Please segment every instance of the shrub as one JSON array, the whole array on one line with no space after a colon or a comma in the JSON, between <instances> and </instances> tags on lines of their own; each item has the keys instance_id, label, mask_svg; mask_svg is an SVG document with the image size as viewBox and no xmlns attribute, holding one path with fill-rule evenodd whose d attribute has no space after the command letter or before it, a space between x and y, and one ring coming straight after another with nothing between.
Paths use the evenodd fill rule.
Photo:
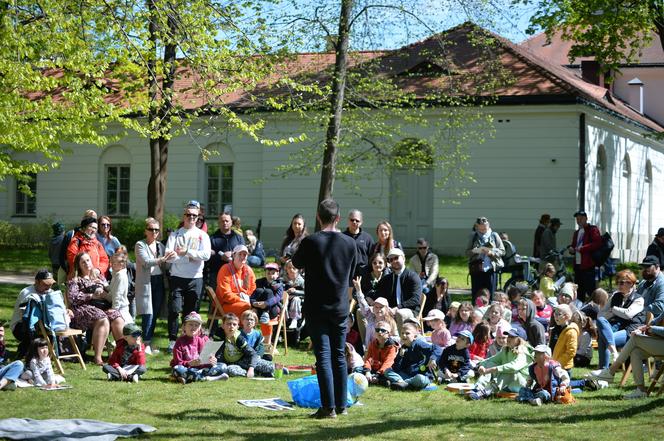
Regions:
<instances>
[{"instance_id":1,"label":"shrub","mask_svg":"<svg viewBox=\"0 0 664 441\"><path fill-rule=\"evenodd\" d=\"M49 219L34 223L28 223L14 224L4 221L0 221L0 246L28 248L45 248L50 241L52 233L51 224L51 220Z\"/></svg>"},{"instance_id":2,"label":"shrub","mask_svg":"<svg viewBox=\"0 0 664 441\"><path fill-rule=\"evenodd\" d=\"M618 272L626 269L630 270L636 274L638 278L641 272L641 269L638 262L621 262L616 265L616 272Z\"/></svg>"},{"instance_id":3,"label":"shrub","mask_svg":"<svg viewBox=\"0 0 664 441\"><path fill-rule=\"evenodd\" d=\"M112 230L112 234L118 238L122 244L126 246L129 250L133 250L136 242L144 238L145 221L146 217L135 217L133 218L124 218L112 219L113 226ZM161 226L161 233L158 240L163 240L167 238L168 234L167 232L169 228L176 229L180 221L180 217L172 214L164 214L164 225Z\"/></svg>"}]
</instances>

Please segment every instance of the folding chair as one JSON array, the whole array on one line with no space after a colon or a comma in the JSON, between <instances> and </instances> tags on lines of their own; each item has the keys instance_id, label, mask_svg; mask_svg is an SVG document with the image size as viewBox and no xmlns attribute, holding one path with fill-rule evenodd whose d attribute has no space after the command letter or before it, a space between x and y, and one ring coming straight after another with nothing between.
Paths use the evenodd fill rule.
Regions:
<instances>
[{"instance_id":1,"label":"folding chair","mask_svg":"<svg viewBox=\"0 0 664 441\"><path fill-rule=\"evenodd\" d=\"M210 286L206 286L206 291L211 300L212 309L208 311L208 315L207 328L209 330L211 325L215 320L222 319L224 314L223 308L220 301L217 297L215 292Z\"/></svg>"},{"instance_id":2,"label":"folding chair","mask_svg":"<svg viewBox=\"0 0 664 441\"><path fill-rule=\"evenodd\" d=\"M655 375L650 377L651 382L647 390L647 394L650 395L655 389L660 378L664 373L664 362L662 362L660 366ZM661 384L659 389L656 395L660 395L664 390L664 384ZM656 360L664 361L664 357L655 357Z\"/></svg>"},{"instance_id":3,"label":"folding chair","mask_svg":"<svg viewBox=\"0 0 664 441\"><path fill-rule=\"evenodd\" d=\"M42 335L47 341L49 353L60 373L60 374L64 375L64 370L60 361L62 359L77 358L83 370L86 370L86 366L77 344L76 337L83 335L83 331L78 329L69 328L62 331L53 331L51 335L46 329L41 319L38 323ZM62 355L55 351L55 345L57 345L57 337L67 337L74 353L65 355ZM51 340L52 336L55 336L55 341Z\"/></svg>"},{"instance_id":4,"label":"folding chair","mask_svg":"<svg viewBox=\"0 0 664 441\"><path fill-rule=\"evenodd\" d=\"M424 307L426 303L427 297L425 293L421 293L421 300L419 312L418 317L418 321L420 325L420 328L422 332L424 331L423 312Z\"/></svg>"},{"instance_id":5,"label":"folding chair","mask_svg":"<svg viewBox=\"0 0 664 441\"><path fill-rule=\"evenodd\" d=\"M271 328L276 325L277 329L276 333L270 333L268 336L268 346L270 355L274 357L277 352L277 346L279 335L283 329L283 338L285 355L288 355L287 333L287 329L285 324L286 320L286 315L288 307L288 293L284 291L282 298L282 304L280 313L276 318L267 323Z\"/></svg>"}]
</instances>

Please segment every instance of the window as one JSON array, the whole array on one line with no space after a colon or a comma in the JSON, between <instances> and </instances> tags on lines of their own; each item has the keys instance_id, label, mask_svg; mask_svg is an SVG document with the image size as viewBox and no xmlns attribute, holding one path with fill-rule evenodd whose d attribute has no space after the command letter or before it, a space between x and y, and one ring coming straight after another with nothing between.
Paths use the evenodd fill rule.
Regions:
<instances>
[{"instance_id":1,"label":"window","mask_svg":"<svg viewBox=\"0 0 664 441\"><path fill-rule=\"evenodd\" d=\"M15 216L36 216L36 203L37 181L37 177L35 173L29 173L29 181L25 182L16 181L15 198ZM33 195L29 195L23 192L23 191L27 187Z\"/></svg>"},{"instance_id":2,"label":"window","mask_svg":"<svg viewBox=\"0 0 664 441\"><path fill-rule=\"evenodd\" d=\"M233 164L209 164L206 166L207 194L206 213L210 216L214 216L225 211L231 211L233 200Z\"/></svg>"},{"instance_id":3,"label":"window","mask_svg":"<svg viewBox=\"0 0 664 441\"><path fill-rule=\"evenodd\" d=\"M108 165L106 168L106 214L113 216L129 216L130 177L130 165Z\"/></svg>"}]
</instances>

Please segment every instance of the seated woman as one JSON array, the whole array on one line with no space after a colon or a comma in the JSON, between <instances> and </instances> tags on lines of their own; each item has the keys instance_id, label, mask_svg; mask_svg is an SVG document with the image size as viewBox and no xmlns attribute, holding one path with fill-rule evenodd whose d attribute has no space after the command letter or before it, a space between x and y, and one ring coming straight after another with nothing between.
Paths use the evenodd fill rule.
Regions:
<instances>
[{"instance_id":1,"label":"seated woman","mask_svg":"<svg viewBox=\"0 0 664 441\"><path fill-rule=\"evenodd\" d=\"M380 222L379 222L376 228L376 233L377 241L372 252L374 254L378 253L386 256L391 249L396 248L403 250L401 243L394 239L393 230L391 224L385 220Z\"/></svg>"},{"instance_id":2,"label":"seated woman","mask_svg":"<svg viewBox=\"0 0 664 441\"><path fill-rule=\"evenodd\" d=\"M87 331L92 329L92 341L94 353L94 362L98 365L103 365L102 354L109 332L109 328L112 329L115 340L121 338L124 321L119 311L110 309L110 304L104 302L104 288L106 281L103 276L95 272L90 256L83 252L76 255L73 264L73 277L67 284L67 294L73 315L71 327Z\"/></svg>"},{"instance_id":3,"label":"seated woman","mask_svg":"<svg viewBox=\"0 0 664 441\"><path fill-rule=\"evenodd\" d=\"M608 303L599 311L596 323L598 335L599 368L607 368L610 363L609 359L612 354L614 361L618 356L617 348L625 345L631 333L645 322L644 299L637 292L635 288L637 278L631 270L624 270L616 274L616 284L618 289L611 297Z\"/></svg>"},{"instance_id":4,"label":"seated woman","mask_svg":"<svg viewBox=\"0 0 664 441\"><path fill-rule=\"evenodd\" d=\"M642 325L633 331L629 340L622 349L618 357L608 368L592 371L589 375L600 380L612 382L616 372L620 370L625 362L630 358L633 367L632 372L634 382L637 388L632 392L624 395L624 399L633 399L647 397L647 391L645 386L642 366L644 361L651 356L660 357L664 357L664 314L653 319L650 325Z\"/></svg>"},{"instance_id":5,"label":"seated woman","mask_svg":"<svg viewBox=\"0 0 664 441\"><path fill-rule=\"evenodd\" d=\"M233 250L231 262L223 265L219 271L217 277L217 285L216 294L219 299L225 313L232 313L239 317L241 316L243 312L251 308L250 296L256 289L256 279L253 271L247 263L248 253L248 248L244 245L237 245Z\"/></svg>"}]
</instances>

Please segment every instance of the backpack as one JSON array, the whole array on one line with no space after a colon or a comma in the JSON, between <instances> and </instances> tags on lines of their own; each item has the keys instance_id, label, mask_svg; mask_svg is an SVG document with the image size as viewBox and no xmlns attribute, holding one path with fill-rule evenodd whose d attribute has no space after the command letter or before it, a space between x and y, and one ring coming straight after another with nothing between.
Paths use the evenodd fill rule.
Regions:
<instances>
[{"instance_id":1,"label":"backpack","mask_svg":"<svg viewBox=\"0 0 664 441\"><path fill-rule=\"evenodd\" d=\"M610 234L607 232L601 236L601 246L590 255L596 267L597 266L601 266L608 260L615 245Z\"/></svg>"}]
</instances>

